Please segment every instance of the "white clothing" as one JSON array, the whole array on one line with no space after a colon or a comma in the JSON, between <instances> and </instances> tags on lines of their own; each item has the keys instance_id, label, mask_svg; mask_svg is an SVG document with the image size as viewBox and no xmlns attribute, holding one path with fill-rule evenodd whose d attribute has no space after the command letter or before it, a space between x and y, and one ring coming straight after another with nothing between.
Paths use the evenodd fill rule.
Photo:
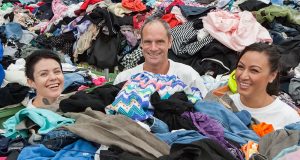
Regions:
<instances>
[{"instance_id":1,"label":"white clothing","mask_svg":"<svg viewBox=\"0 0 300 160\"><path fill-rule=\"evenodd\" d=\"M25 71L13 70L5 70L5 80L6 80L10 83L17 83L24 86L29 86L27 82L27 77L26 79Z\"/></svg>"},{"instance_id":2,"label":"white clothing","mask_svg":"<svg viewBox=\"0 0 300 160\"><path fill-rule=\"evenodd\" d=\"M268 124L272 124L275 130L279 129L283 129L286 125L300 121L300 117L296 111L278 98L278 97L270 104L264 107L260 108L250 108L246 106L241 102L239 94L234 94L229 96L231 98L238 109L239 110L245 110L249 112L254 119L255 117L258 121L267 123Z\"/></svg>"},{"instance_id":3,"label":"white clothing","mask_svg":"<svg viewBox=\"0 0 300 160\"><path fill-rule=\"evenodd\" d=\"M181 63L175 62L169 59L170 65L169 69L167 73L169 75L175 75L180 79L187 85L191 87L195 87L199 89L202 95L202 97L205 97L208 92L206 87L205 87L203 79L200 77L199 73L189 66ZM126 81L130 79L132 75L143 72L143 67L144 63L141 64L135 67L124 71L118 74L114 82L114 84L117 84L121 82Z\"/></svg>"},{"instance_id":4,"label":"white clothing","mask_svg":"<svg viewBox=\"0 0 300 160\"><path fill-rule=\"evenodd\" d=\"M33 98L29 100L26 106L26 108L32 109L36 109L37 107L32 104L32 102L34 98Z\"/></svg>"}]
</instances>

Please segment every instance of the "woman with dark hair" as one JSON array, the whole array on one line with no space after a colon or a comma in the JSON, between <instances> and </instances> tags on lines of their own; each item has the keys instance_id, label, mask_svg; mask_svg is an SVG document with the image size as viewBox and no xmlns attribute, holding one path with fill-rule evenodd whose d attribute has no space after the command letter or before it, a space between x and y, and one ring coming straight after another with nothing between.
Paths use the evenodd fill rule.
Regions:
<instances>
[{"instance_id":1,"label":"woman with dark hair","mask_svg":"<svg viewBox=\"0 0 300 160\"><path fill-rule=\"evenodd\" d=\"M296 122L300 121L300 118L297 112L292 108L282 101L277 97L279 84L280 56L278 51L275 46L262 43L256 43L246 47L242 52L239 59L237 66L235 75L237 84L238 92L237 94L231 95L231 98L239 110L246 110L255 118L261 122L265 122L273 125L274 129L282 129L285 125Z\"/></svg>"},{"instance_id":2,"label":"woman with dark hair","mask_svg":"<svg viewBox=\"0 0 300 160\"><path fill-rule=\"evenodd\" d=\"M61 94L63 90L64 80L64 75L63 75L61 63L59 58L56 54L49 50L38 50L29 55L26 59L25 70L25 74L27 78L27 81L30 87L34 88L36 91L36 97L30 100L27 107L32 108L40 107L53 104L58 98Z\"/></svg>"}]
</instances>

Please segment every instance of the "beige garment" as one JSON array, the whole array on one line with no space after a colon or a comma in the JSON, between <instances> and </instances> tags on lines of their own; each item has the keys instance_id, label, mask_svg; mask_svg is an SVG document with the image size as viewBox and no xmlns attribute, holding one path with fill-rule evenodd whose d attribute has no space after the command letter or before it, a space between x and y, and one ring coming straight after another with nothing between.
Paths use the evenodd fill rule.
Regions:
<instances>
[{"instance_id":1,"label":"beige garment","mask_svg":"<svg viewBox=\"0 0 300 160\"><path fill-rule=\"evenodd\" d=\"M95 40L99 32L99 28L94 24L91 24L88 28L86 32L82 34L76 44L76 47L73 56L76 62L79 54L83 54L87 49L91 47L92 41Z\"/></svg>"},{"instance_id":2,"label":"beige garment","mask_svg":"<svg viewBox=\"0 0 300 160\"><path fill-rule=\"evenodd\" d=\"M25 27L29 27L34 25L35 21L34 19L30 17L28 13L27 14L25 13L19 13L14 15L14 19L13 21L18 23Z\"/></svg>"},{"instance_id":3,"label":"beige garment","mask_svg":"<svg viewBox=\"0 0 300 160\"><path fill-rule=\"evenodd\" d=\"M155 137L154 135L143 128L138 124L129 118L125 116L121 115L107 115L99 111L92 110L88 107L85 112L77 113L65 113L64 116L76 119L75 124L68 126L63 126L77 135L83 138L92 142L109 146L113 145L119 147L125 151L142 156L142 157L151 159L155 159L164 155L168 155L170 151L170 147L164 142Z\"/></svg>"},{"instance_id":4,"label":"beige garment","mask_svg":"<svg viewBox=\"0 0 300 160\"><path fill-rule=\"evenodd\" d=\"M116 15L116 16L123 17L126 15L124 14L132 13L132 11L127 9L122 6L122 3L115 3L117 4L113 4L108 7L108 10Z\"/></svg>"},{"instance_id":5,"label":"beige garment","mask_svg":"<svg viewBox=\"0 0 300 160\"><path fill-rule=\"evenodd\" d=\"M260 153L265 156L269 159L272 159L279 153L284 149L287 148L297 145L299 145L298 144L300 137L300 131L298 130L289 130L281 129L272 132L266 135L259 140L259 153Z\"/></svg>"}]
</instances>

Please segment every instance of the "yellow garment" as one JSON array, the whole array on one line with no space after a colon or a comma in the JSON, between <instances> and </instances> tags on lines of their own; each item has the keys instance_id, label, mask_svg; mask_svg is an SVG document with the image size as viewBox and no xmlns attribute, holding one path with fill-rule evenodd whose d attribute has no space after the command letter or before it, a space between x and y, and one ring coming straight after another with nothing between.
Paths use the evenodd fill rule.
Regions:
<instances>
[{"instance_id":1,"label":"yellow garment","mask_svg":"<svg viewBox=\"0 0 300 160\"><path fill-rule=\"evenodd\" d=\"M232 93L237 93L237 86L235 74L236 70L232 71L232 72L229 77L228 84L229 87Z\"/></svg>"}]
</instances>

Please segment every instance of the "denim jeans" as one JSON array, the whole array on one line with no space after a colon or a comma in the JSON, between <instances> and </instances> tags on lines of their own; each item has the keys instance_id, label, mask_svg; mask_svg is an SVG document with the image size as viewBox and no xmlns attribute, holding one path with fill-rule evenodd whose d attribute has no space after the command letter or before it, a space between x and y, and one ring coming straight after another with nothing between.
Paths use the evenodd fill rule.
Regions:
<instances>
[{"instance_id":1,"label":"denim jeans","mask_svg":"<svg viewBox=\"0 0 300 160\"><path fill-rule=\"evenodd\" d=\"M278 31L269 30L269 32L273 40L274 45L275 44L279 44L285 40L286 40L286 39L283 34L284 33L276 32Z\"/></svg>"},{"instance_id":2,"label":"denim jeans","mask_svg":"<svg viewBox=\"0 0 300 160\"><path fill-rule=\"evenodd\" d=\"M6 156L10 154L12 151L17 150L22 150L25 146L29 145L25 139L23 138L19 138L21 137L13 139L5 137L1 135L0 136L0 157L2 156Z\"/></svg>"},{"instance_id":3,"label":"denim jeans","mask_svg":"<svg viewBox=\"0 0 300 160\"><path fill-rule=\"evenodd\" d=\"M175 143L187 144L192 142L195 141L200 140L208 137L206 137L202 135L198 132L193 130L177 130L179 131L164 133L156 133L155 136L165 142L169 145L171 145Z\"/></svg>"},{"instance_id":4,"label":"denim jeans","mask_svg":"<svg viewBox=\"0 0 300 160\"><path fill-rule=\"evenodd\" d=\"M274 31L279 32L283 32L289 37L294 37L300 34L299 31L294 28L288 27L281 24L280 23L272 22L270 25L271 29Z\"/></svg>"},{"instance_id":5,"label":"denim jeans","mask_svg":"<svg viewBox=\"0 0 300 160\"><path fill-rule=\"evenodd\" d=\"M5 73L3 68L1 64L0 65L0 87L1 85L2 84L5 77Z\"/></svg>"},{"instance_id":6,"label":"denim jeans","mask_svg":"<svg viewBox=\"0 0 300 160\"><path fill-rule=\"evenodd\" d=\"M247 126L251 124L251 115L248 111L244 110L241 111L233 113Z\"/></svg>"},{"instance_id":7,"label":"denim jeans","mask_svg":"<svg viewBox=\"0 0 300 160\"><path fill-rule=\"evenodd\" d=\"M154 117L150 117L149 119L150 119L152 123L150 124L150 128L151 132L156 133L168 133L169 131L168 125L164 122L159 119Z\"/></svg>"},{"instance_id":8,"label":"denim jeans","mask_svg":"<svg viewBox=\"0 0 300 160\"><path fill-rule=\"evenodd\" d=\"M73 133L67 130L63 130L57 129L58 130L53 130L44 135L41 141L41 144L45 145L48 148L52 150L59 150L64 147L78 140L81 137L79 137Z\"/></svg>"},{"instance_id":9,"label":"denim jeans","mask_svg":"<svg viewBox=\"0 0 300 160\"><path fill-rule=\"evenodd\" d=\"M241 145L245 144L248 140L252 140L256 142L258 142L259 138L256 133L248 128L235 114L221 105L221 104L214 102L198 101L195 105L195 110L200 112L206 114L220 123L221 123L224 128L224 134L225 138L230 139L237 142Z\"/></svg>"},{"instance_id":10,"label":"denim jeans","mask_svg":"<svg viewBox=\"0 0 300 160\"><path fill-rule=\"evenodd\" d=\"M9 22L11 23L7 23L5 26L5 31L6 37L7 39L20 40L22 37L23 32L20 24L19 23Z\"/></svg>"},{"instance_id":11,"label":"denim jeans","mask_svg":"<svg viewBox=\"0 0 300 160\"><path fill-rule=\"evenodd\" d=\"M64 90L70 86L72 86L72 85L77 83L78 84L84 84L85 82L85 80L83 76L79 74L75 73L68 73L64 74Z\"/></svg>"},{"instance_id":12,"label":"denim jeans","mask_svg":"<svg viewBox=\"0 0 300 160\"><path fill-rule=\"evenodd\" d=\"M287 130L300 130L300 120L299 122L293 123L285 126L284 128Z\"/></svg>"}]
</instances>

